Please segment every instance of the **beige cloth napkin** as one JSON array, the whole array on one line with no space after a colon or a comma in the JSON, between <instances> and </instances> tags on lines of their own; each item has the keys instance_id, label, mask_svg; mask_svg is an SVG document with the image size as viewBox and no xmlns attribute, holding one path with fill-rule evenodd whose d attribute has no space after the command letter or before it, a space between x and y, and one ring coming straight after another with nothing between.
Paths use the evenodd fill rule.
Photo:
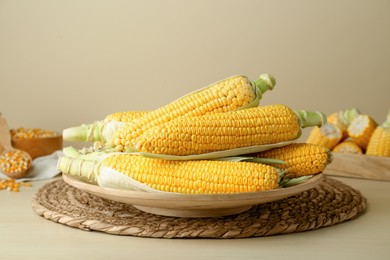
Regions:
<instances>
[{"instance_id":1,"label":"beige cloth napkin","mask_svg":"<svg viewBox=\"0 0 390 260\"><path fill-rule=\"evenodd\" d=\"M62 150L60 150L48 155L35 158L32 162L32 166L25 177L24 178L16 179L17 183L19 181L34 181L48 179L52 178L60 174L60 172L57 168L57 163L59 158L62 154ZM0 172L0 178L4 179L8 179L10 178Z\"/></svg>"}]
</instances>

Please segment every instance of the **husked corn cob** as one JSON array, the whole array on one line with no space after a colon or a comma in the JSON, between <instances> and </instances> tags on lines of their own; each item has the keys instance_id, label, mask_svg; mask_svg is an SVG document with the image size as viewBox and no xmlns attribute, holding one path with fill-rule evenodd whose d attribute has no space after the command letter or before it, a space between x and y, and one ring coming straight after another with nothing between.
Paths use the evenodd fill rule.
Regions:
<instances>
[{"instance_id":1,"label":"husked corn cob","mask_svg":"<svg viewBox=\"0 0 390 260\"><path fill-rule=\"evenodd\" d=\"M286 171L285 176L292 178L309 175L317 174L323 172L328 164L332 162L332 156L331 151L327 148L323 146L313 144L303 143L295 143L285 146L271 149L263 152L257 153L253 155L254 157L274 159L282 160L286 164L275 163L269 164L278 168Z\"/></svg>"},{"instance_id":2,"label":"husked corn cob","mask_svg":"<svg viewBox=\"0 0 390 260\"><path fill-rule=\"evenodd\" d=\"M274 87L275 81L273 77L267 74L263 74L252 84L245 76L236 76L216 83L208 87L189 94L169 104L151 112L144 116L139 120L127 125L116 132L110 140L109 144L114 147L118 151L122 151L129 147L133 146L136 138L149 129L155 126L183 117L188 118L213 113L220 113L250 107L258 106L259 100L264 92Z\"/></svg>"},{"instance_id":3,"label":"husked corn cob","mask_svg":"<svg viewBox=\"0 0 390 260\"><path fill-rule=\"evenodd\" d=\"M368 145L370 139L377 126L377 124L371 116L361 114L355 117L350 124L348 128L348 134L354 142L355 142L365 151Z\"/></svg>"},{"instance_id":4,"label":"husked corn cob","mask_svg":"<svg viewBox=\"0 0 390 260\"><path fill-rule=\"evenodd\" d=\"M242 108L258 106L263 93L268 90L272 90L275 84L274 78L270 75L266 74L262 74L253 84L244 76L234 76L188 94L166 105L148 113L128 123L109 127L105 133L102 133L102 126L97 126L92 129L86 125L65 129L63 133L64 140L75 141L104 141L110 146L114 147L118 151L123 151L123 147L129 144L138 136L151 127L183 116L188 117L197 116L209 113L216 113L229 111Z\"/></svg>"},{"instance_id":5,"label":"husked corn cob","mask_svg":"<svg viewBox=\"0 0 390 260\"><path fill-rule=\"evenodd\" d=\"M305 143L309 143L323 146L329 149L333 149L341 140L342 138L342 134L340 129L337 125L329 123L327 123L322 126L313 128L308 137Z\"/></svg>"},{"instance_id":6,"label":"husked corn cob","mask_svg":"<svg viewBox=\"0 0 390 260\"><path fill-rule=\"evenodd\" d=\"M390 110L385 121L381 125L376 128L371 137L367 148L366 153L367 155L382 156L390 157Z\"/></svg>"},{"instance_id":7,"label":"husked corn cob","mask_svg":"<svg viewBox=\"0 0 390 260\"><path fill-rule=\"evenodd\" d=\"M344 110L333 113L332 114L328 116L327 121L329 123L337 125L340 129L342 133L342 139L344 139L348 137L348 133L347 129L350 123L356 116L360 114L359 110L355 108L351 108L353 109Z\"/></svg>"},{"instance_id":8,"label":"husked corn cob","mask_svg":"<svg viewBox=\"0 0 390 260\"><path fill-rule=\"evenodd\" d=\"M129 189L139 189L147 191L161 191L188 194L219 194L249 192L263 191L277 188L279 184L279 175L280 171L274 167L263 164L251 162L238 162L203 160L182 161L164 160L145 157L123 153L112 154L99 162L93 161L86 161L77 158L61 157L59 160L58 167L62 172L81 177L97 182L102 186Z\"/></svg>"},{"instance_id":9,"label":"husked corn cob","mask_svg":"<svg viewBox=\"0 0 390 260\"><path fill-rule=\"evenodd\" d=\"M344 153L357 154L363 154L363 150L362 149L358 144L351 140L347 140L349 139L345 140L336 145L333 149L334 152Z\"/></svg>"},{"instance_id":10,"label":"husked corn cob","mask_svg":"<svg viewBox=\"0 0 390 260\"><path fill-rule=\"evenodd\" d=\"M261 145L272 144L294 140L300 136L302 127L306 127L316 125L321 125L326 119L322 113L302 111L298 113L284 105L271 105L215 114L205 115L200 117L180 119L157 126L148 130L137 139L134 148L124 146L130 150L134 149L139 152L157 154L181 156L201 154L238 148Z\"/></svg>"},{"instance_id":11,"label":"husked corn cob","mask_svg":"<svg viewBox=\"0 0 390 260\"><path fill-rule=\"evenodd\" d=\"M119 112L113 113L109 115L103 120L95 122L91 124L83 124L79 126L75 127L68 128L63 130L63 139L67 141L80 141L84 142L89 141L93 142L98 141L104 141L112 136L114 132L123 127L127 123L132 122L132 121L141 117L149 112L143 111L125 111L123 112Z\"/></svg>"}]
</instances>

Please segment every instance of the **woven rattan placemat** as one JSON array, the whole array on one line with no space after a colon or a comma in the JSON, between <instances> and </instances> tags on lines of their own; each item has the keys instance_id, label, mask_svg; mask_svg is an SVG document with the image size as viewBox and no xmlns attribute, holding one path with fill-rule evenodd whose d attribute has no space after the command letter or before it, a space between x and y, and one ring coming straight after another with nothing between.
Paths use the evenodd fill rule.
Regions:
<instances>
[{"instance_id":1,"label":"woven rattan placemat","mask_svg":"<svg viewBox=\"0 0 390 260\"><path fill-rule=\"evenodd\" d=\"M265 236L312 230L337 224L355 218L366 209L366 200L359 191L339 181L326 176L323 182L314 188L291 197L277 201L255 206L245 212L231 216L207 218L181 218L161 216L143 212L129 205L104 199L87 193L70 186L62 180L56 180L43 186L34 196L32 202L32 209L39 215L49 220L75 228L91 231L98 231L110 234L160 238L239 238Z\"/></svg>"}]
</instances>

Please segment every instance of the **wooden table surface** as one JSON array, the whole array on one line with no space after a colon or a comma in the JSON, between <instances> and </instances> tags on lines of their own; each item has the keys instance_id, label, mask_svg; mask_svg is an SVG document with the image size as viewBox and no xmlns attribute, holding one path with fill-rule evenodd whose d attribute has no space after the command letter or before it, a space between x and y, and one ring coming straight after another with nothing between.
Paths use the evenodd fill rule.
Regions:
<instances>
[{"instance_id":1,"label":"wooden table surface","mask_svg":"<svg viewBox=\"0 0 390 260\"><path fill-rule=\"evenodd\" d=\"M213 259L346 259L390 259L390 182L337 177L335 178L361 191L368 201L367 211L356 219L329 227L306 232L255 238L234 239L158 239L111 235L103 233L79 230L47 220L35 214L31 207L31 200L34 193L43 185L51 180L33 182L32 188L22 187L19 193L0 191L0 259L95 259Z\"/></svg>"}]
</instances>

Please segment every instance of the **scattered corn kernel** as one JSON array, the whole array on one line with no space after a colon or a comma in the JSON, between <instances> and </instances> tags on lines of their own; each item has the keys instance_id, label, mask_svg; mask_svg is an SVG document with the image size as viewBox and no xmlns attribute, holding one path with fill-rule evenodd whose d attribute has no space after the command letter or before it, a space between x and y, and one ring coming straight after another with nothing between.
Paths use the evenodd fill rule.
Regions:
<instances>
[{"instance_id":1,"label":"scattered corn kernel","mask_svg":"<svg viewBox=\"0 0 390 260\"><path fill-rule=\"evenodd\" d=\"M31 187L32 186L31 183L27 182L17 182L13 179L6 180L4 179L0 179L0 190L7 190L13 192L19 192L21 186L27 187Z\"/></svg>"}]
</instances>

